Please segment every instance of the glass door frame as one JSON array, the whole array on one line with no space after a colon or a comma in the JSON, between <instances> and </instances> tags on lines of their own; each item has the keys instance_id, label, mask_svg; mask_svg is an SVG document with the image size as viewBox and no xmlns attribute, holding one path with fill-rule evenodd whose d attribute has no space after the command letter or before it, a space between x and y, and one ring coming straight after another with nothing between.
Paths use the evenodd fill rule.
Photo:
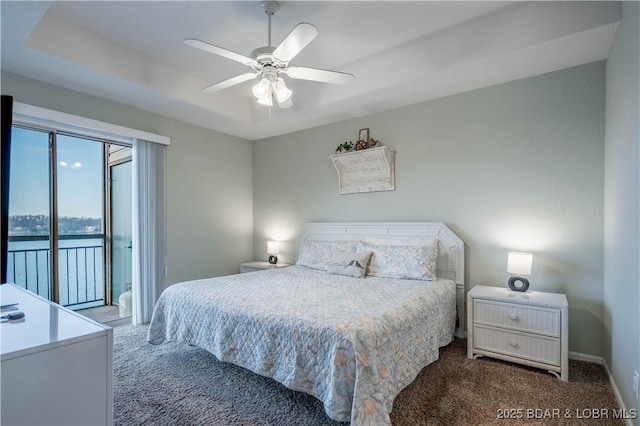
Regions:
<instances>
[{"instance_id":1,"label":"glass door frame","mask_svg":"<svg viewBox=\"0 0 640 426\"><path fill-rule=\"evenodd\" d=\"M132 161L132 156L130 155L124 158L111 162L109 158L109 146L113 145L131 148L128 144L113 142L104 143L104 156L105 184L105 201L104 205L105 229L104 235L105 235L105 288L104 292L105 296L105 305L109 306L113 304L113 299L112 254L113 246L112 223L112 176L111 167L123 164Z\"/></svg>"},{"instance_id":2,"label":"glass door frame","mask_svg":"<svg viewBox=\"0 0 640 426\"><path fill-rule=\"evenodd\" d=\"M49 189L50 225L49 223L50 231L50 254L51 282L49 283L51 290L51 298L54 303L60 303L59 266L59 255L58 246L59 241L58 224L57 169L57 131L53 128L49 133Z\"/></svg>"}]
</instances>

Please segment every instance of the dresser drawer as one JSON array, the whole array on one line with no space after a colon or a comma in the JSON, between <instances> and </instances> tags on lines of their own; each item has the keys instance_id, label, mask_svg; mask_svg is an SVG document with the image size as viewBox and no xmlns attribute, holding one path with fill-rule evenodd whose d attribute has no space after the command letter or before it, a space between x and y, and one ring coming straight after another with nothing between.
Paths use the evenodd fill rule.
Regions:
<instances>
[{"instance_id":1,"label":"dresser drawer","mask_svg":"<svg viewBox=\"0 0 640 426\"><path fill-rule=\"evenodd\" d=\"M493 352L556 366L560 366L560 339L534 335L501 329L497 329L476 325L474 328L474 348Z\"/></svg>"},{"instance_id":2,"label":"dresser drawer","mask_svg":"<svg viewBox=\"0 0 640 426\"><path fill-rule=\"evenodd\" d=\"M508 328L514 330L528 332L555 337L560 337L561 325L559 309L549 309L545 308L511 304L485 300L480 300L476 299L474 302L474 324L480 324Z\"/></svg>"}]
</instances>

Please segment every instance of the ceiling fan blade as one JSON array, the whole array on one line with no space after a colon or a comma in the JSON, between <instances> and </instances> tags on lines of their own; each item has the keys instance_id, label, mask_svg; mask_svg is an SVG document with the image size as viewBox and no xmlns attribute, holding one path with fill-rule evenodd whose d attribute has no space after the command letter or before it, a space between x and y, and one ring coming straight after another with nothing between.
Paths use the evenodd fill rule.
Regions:
<instances>
[{"instance_id":1,"label":"ceiling fan blade","mask_svg":"<svg viewBox=\"0 0 640 426\"><path fill-rule=\"evenodd\" d=\"M200 40L194 39L185 39L184 43L190 46L236 61L241 63L245 65L252 66L257 64L257 61L251 58L234 52L211 44Z\"/></svg>"},{"instance_id":2,"label":"ceiling fan blade","mask_svg":"<svg viewBox=\"0 0 640 426\"><path fill-rule=\"evenodd\" d=\"M256 78L261 73L257 72L258 73L248 73L242 74L207 87L201 90L206 93L213 93L241 83Z\"/></svg>"},{"instance_id":3,"label":"ceiling fan blade","mask_svg":"<svg viewBox=\"0 0 640 426\"><path fill-rule=\"evenodd\" d=\"M334 84L346 84L352 81L355 77L353 74L305 67L290 66L286 70L287 75L291 78L316 81Z\"/></svg>"},{"instance_id":4,"label":"ceiling fan blade","mask_svg":"<svg viewBox=\"0 0 640 426\"><path fill-rule=\"evenodd\" d=\"M318 35L318 30L314 25L307 23L299 23L285 38L276 48L273 52L273 56L283 62L288 62L292 59Z\"/></svg>"}]
</instances>

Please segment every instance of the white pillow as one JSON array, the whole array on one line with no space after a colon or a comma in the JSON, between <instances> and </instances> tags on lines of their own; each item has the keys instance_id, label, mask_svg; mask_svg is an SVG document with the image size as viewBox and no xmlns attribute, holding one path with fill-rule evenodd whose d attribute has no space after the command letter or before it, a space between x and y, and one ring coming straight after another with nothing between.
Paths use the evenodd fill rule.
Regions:
<instances>
[{"instance_id":1,"label":"white pillow","mask_svg":"<svg viewBox=\"0 0 640 426\"><path fill-rule=\"evenodd\" d=\"M333 253L327 272L332 274L343 275L358 278L364 278L372 252L370 251L354 252L356 253L348 252L342 252L338 251Z\"/></svg>"},{"instance_id":2,"label":"white pillow","mask_svg":"<svg viewBox=\"0 0 640 426\"><path fill-rule=\"evenodd\" d=\"M296 265L326 271L330 263L333 253L337 251L348 252L356 252L361 246L360 241L308 241L301 246L298 255Z\"/></svg>"},{"instance_id":3,"label":"white pillow","mask_svg":"<svg viewBox=\"0 0 640 426\"><path fill-rule=\"evenodd\" d=\"M390 278L426 280L433 280L438 279L436 275L438 251L438 239L433 239L427 244L418 246L410 245L377 245L365 243L364 248L373 252L366 275L381 277Z\"/></svg>"}]
</instances>

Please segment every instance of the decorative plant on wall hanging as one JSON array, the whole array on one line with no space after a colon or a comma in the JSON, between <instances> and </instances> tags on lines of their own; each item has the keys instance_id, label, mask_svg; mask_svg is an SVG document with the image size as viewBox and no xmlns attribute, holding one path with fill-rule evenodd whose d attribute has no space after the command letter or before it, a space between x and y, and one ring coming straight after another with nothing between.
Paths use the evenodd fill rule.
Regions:
<instances>
[{"instance_id":1,"label":"decorative plant on wall hanging","mask_svg":"<svg viewBox=\"0 0 640 426\"><path fill-rule=\"evenodd\" d=\"M335 151L337 153L344 153L348 152L352 150L354 146L353 142L349 141L345 141L345 142L338 145Z\"/></svg>"},{"instance_id":2,"label":"decorative plant on wall hanging","mask_svg":"<svg viewBox=\"0 0 640 426\"><path fill-rule=\"evenodd\" d=\"M335 149L336 154L346 153L354 150L359 151L370 148L374 147L378 145L379 141L369 137L369 128L364 129L359 129L358 139L355 144L351 141L346 141L337 146L336 151Z\"/></svg>"}]
</instances>

